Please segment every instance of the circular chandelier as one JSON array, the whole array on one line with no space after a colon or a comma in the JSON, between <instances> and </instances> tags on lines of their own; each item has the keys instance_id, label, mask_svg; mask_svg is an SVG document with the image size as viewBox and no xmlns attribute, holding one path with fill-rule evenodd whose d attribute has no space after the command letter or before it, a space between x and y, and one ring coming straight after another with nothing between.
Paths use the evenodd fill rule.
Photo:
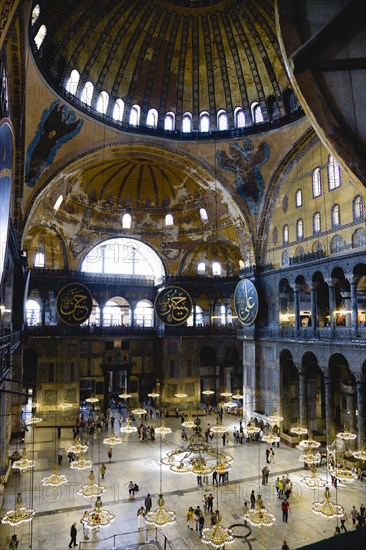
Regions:
<instances>
[{"instance_id":1,"label":"circular chandelier","mask_svg":"<svg viewBox=\"0 0 366 550\"><path fill-rule=\"evenodd\" d=\"M253 436L256 433L258 433L262 430L258 427L253 425L248 424L245 429L246 429L249 436Z\"/></svg>"},{"instance_id":2,"label":"circular chandelier","mask_svg":"<svg viewBox=\"0 0 366 550\"><path fill-rule=\"evenodd\" d=\"M7 511L1 519L1 522L5 524L12 525L10 526L16 527L23 523L29 522L33 519L35 512L33 509L30 509L23 506L23 502L22 498L21 493L18 493L16 498L15 509Z\"/></svg>"},{"instance_id":3,"label":"circular chandelier","mask_svg":"<svg viewBox=\"0 0 366 550\"><path fill-rule=\"evenodd\" d=\"M62 410L67 410L72 408L73 406L73 404L69 402L64 401L58 405L58 408Z\"/></svg>"},{"instance_id":4,"label":"circular chandelier","mask_svg":"<svg viewBox=\"0 0 366 550\"><path fill-rule=\"evenodd\" d=\"M360 450L353 451L352 454L355 458L365 461L366 461L366 445L365 442Z\"/></svg>"},{"instance_id":5,"label":"circular chandelier","mask_svg":"<svg viewBox=\"0 0 366 550\"><path fill-rule=\"evenodd\" d=\"M307 475L302 477L300 480L301 483L305 485L310 489L314 489L312 490L324 488L326 486L326 482L324 479L317 475L317 468L312 466L311 471L311 475Z\"/></svg>"},{"instance_id":6,"label":"circular chandelier","mask_svg":"<svg viewBox=\"0 0 366 550\"><path fill-rule=\"evenodd\" d=\"M175 394L175 397L178 398L183 398L187 397L187 394L183 392L179 392Z\"/></svg>"},{"instance_id":7,"label":"circular chandelier","mask_svg":"<svg viewBox=\"0 0 366 550\"><path fill-rule=\"evenodd\" d=\"M81 486L81 487L77 492L78 495L82 496L86 499L92 501L96 498L101 496L105 492L106 488L95 481L95 476L93 471L91 471L88 477L88 483Z\"/></svg>"},{"instance_id":8,"label":"circular chandelier","mask_svg":"<svg viewBox=\"0 0 366 550\"><path fill-rule=\"evenodd\" d=\"M312 464L316 464L320 463L321 459L321 457L320 453L313 454L312 449L307 449L304 454L300 455L299 457L299 461L301 461L311 465Z\"/></svg>"},{"instance_id":9,"label":"circular chandelier","mask_svg":"<svg viewBox=\"0 0 366 550\"><path fill-rule=\"evenodd\" d=\"M349 427L346 423L344 426L344 431L336 434L336 437L346 441L349 440L347 441L353 440L357 438L357 435L349 431Z\"/></svg>"},{"instance_id":10,"label":"circular chandelier","mask_svg":"<svg viewBox=\"0 0 366 550\"><path fill-rule=\"evenodd\" d=\"M43 419L39 417L35 416L33 416L24 421L27 426L35 425L43 421Z\"/></svg>"},{"instance_id":11,"label":"circular chandelier","mask_svg":"<svg viewBox=\"0 0 366 550\"><path fill-rule=\"evenodd\" d=\"M139 404L137 408L132 410L132 413L139 416L147 413L147 410L141 407L140 404Z\"/></svg>"},{"instance_id":12,"label":"circular chandelier","mask_svg":"<svg viewBox=\"0 0 366 550\"><path fill-rule=\"evenodd\" d=\"M226 401L228 402L224 402L224 406L229 409L230 408L232 408L237 407L237 403L236 403L232 401Z\"/></svg>"},{"instance_id":13,"label":"circular chandelier","mask_svg":"<svg viewBox=\"0 0 366 550\"><path fill-rule=\"evenodd\" d=\"M357 478L357 474L348 468L344 466L339 468L329 469L330 474L337 478L338 480L343 482L348 481L353 481Z\"/></svg>"},{"instance_id":14,"label":"circular chandelier","mask_svg":"<svg viewBox=\"0 0 366 550\"><path fill-rule=\"evenodd\" d=\"M31 407L34 408L39 408L41 405L41 403L32 400Z\"/></svg>"},{"instance_id":15,"label":"circular chandelier","mask_svg":"<svg viewBox=\"0 0 366 550\"><path fill-rule=\"evenodd\" d=\"M296 427L292 427L290 431L291 433L295 433L297 435L304 435L308 433L308 429L301 426L300 421L299 419Z\"/></svg>"},{"instance_id":16,"label":"circular chandelier","mask_svg":"<svg viewBox=\"0 0 366 550\"><path fill-rule=\"evenodd\" d=\"M305 439L299 442L297 446L297 448L304 449L311 449L318 448L321 444L321 443L316 441L312 438L312 434L309 430L308 435L308 439Z\"/></svg>"},{"instance_id":17,"label":"circular chandelier","mask_svg":"<svg viewBox=\"0 0 366 550\"><path fill-rule=\"evenodd\" d=\"M153 391L147 394L148 396L152 398L156 398L160 396L160 394L153 390Z\"/></svg>"},{"instance_id":18,"label":"circular chandelier","mask_svg":"<svg viewBox=\"0 0 366 550\"><path fill-rule=\"evenodd\" d=\"M93 464L91 460L87 460L84 458L84 454L85 453L81 452L77 460L71 462L70 465L71 468L74 469L82 470L90 468L94 465Z\"/></svg>"},{"instance_id":19,"label":"circular chandelier","mask_svg":"<svg viewBox=\"0 0 366 550\"><path fill-rule=\"evenodd\" d=\"M48 486L57 487L68 482L67 476L58 474L58 464L54 464L53 468L53 472L50 476L42 478L42 482L43 486Z\"/></svg>"},{"instance_id":20,"label":"circular chandelier","mask_svg":"<svg viewBox=\"0 0 366 550\"><path fill-rule=\"evenodd\" d=\"M81 444L80 436L77 436L75 439L75 443L72 444L68 447L67 452L70 452L78 455L81 453L85 453L88 449L88 445L85 445Z\"/></svg>"},{"instance_id":21,"label":"circular chandelier","mask_svg":"<svg viewBox=\"0 0 366 550\"><path fill-rule=\"evenodd\" d=\"M187 428L193 428L195 426L195 422L192 417L192 414L190 413L189 412L188 419L183 422L182 425L183 426Z\"/></svg>"},{"instance_id":22,"label":"circular chandelier","mask_svg":"<svg viewBox=\"0 0 366 550\"><path fill-rule=\"evenodd\" d=\"M100 496L98 496L93 510L85 513L81 520L81 522L84 526L92 529L93 530L98 530L102 528L108 527L115 518L115 516L106 509L102 509L103 504L101 500Z\"/></svg>"},{"instance_id":23,"label":"circular chandelier","mask_svg":"<svg viewBox=\"0 0 366 550\"><path fill-rule=\"evenodd\" d=\"M145 519L146 523L155 527L160 528L167 526L165 525L173 524L176 520L176 513L172 510L168 510L164 508L165 501L162 494L159 494L157 501L157 508L149 512L145 515Z\"/></svg>"},{"instance_id":24,"label":"circular chandelier","mask_svg":"<svg viewBox=\"0 0 366 550\"><path fill-rule=\"evenodd\" d=\"M277 410L275 406L273 413L273 415L268 416L267 421L272 424L277 424L283 421L283 417L277 414Z\"/></svg>"},{"instance_id":25,"label":"circular chandelier","mask_svg":"<svg viewBox=\"0 0 366 550\"><path fill-rule=\"evenodd\" d=\"M337 517L341 517L345 509L342 506L332 502L330 499L330 494L329 487L326 487L324 495L325 495L324 501L313 502L312 509L314 513L323 517L327 519L332 519Z\"/></svg>"},{"instance_id":26,"label":"circular chandelier","mask_svg":"<svg viewBox=\"0 0 366 550\"><path fill-rule=\"evenodd\" d=\"M27 457L27 452L25 448L20 459L13 462L12 467L14 469L18 469L22 472L24 472L32 468L34 468L35 464L35 460L29 459Z\"/></svg>"},{"instance_id":27,"label":"circular chandelier","mask_svg":"<svg viewBox=\"0 0 366 550\"><path fill-rule=\"evenodd\" d=\"M116 436L113 429L112 428L111 436L108 437L103 439L103 444L111 446L114 446L122 443L122 439L121 438Z\"/></svg>"},{"instance_id":28,"label":"circular chandelier","mask_svg":"<svg viewBox=\"0 0 366 550\"><path fill-rule=\"evenodd\" d=\"M130 394L125 391L126 392L124 392L120 394L119 395L120 398L125 399L131 398L131 394Z\"/></svg>"},{"instance_id":29,"label":"circular chandelier","mask_svg":"<svg viewBox=\"0 0 366 550\"><path fill-rule=\"evenodd\" d=\"M210 428L210 432L211 432L214 434L222 434L226 432L227 431L226 427L224 427L220 421L217 421L217 424L214 426Z\"/></svg>"},{"instance_id":30,"label":"circular chandelier","mask_svg":"<svg viewBox=\"0 0 366 550\"><path fill-rule=\"evenodd\" d=\"M208 387L206 390L202 391L202 394L205 395L213 395L215 392Z\"/></svg>"},{"instance_id":31,"label":"circular chandelier","mask_svg":"<svg viewBox=\"0 0 366 550\"><path fill-rule=\"evenodd\" d=\"M155 433L160 434L158 435L164 436L167 434L172 432L171 428L165 426L165 422L163 419L161 425L162 426L155 428Z\"/></svg>"},{"instance_id":32,"label":"circular chandelier","mask_svg":"<svg viewBox=\"0 0 366 550\"><path fill-rule=\"evenodd\" d=\"M220 396L227 398L229 397L229 398L233 396L232 392L228 391L227 387L224 391L225 392L220 393Z\"/></svg>"},{"instance_id":33,"label":"circular chandelier","mask_svg":"<svg viewBox=\"0 0 366 550\"><path fill-rule=\"evenodd\" d=\"M122 426L120 429L120 432L123 433L129 434L135 432L137 432L137 427L133 426L131 426L131 422L128 418L126 426Z\"/></svg>"},{"instance_id":34,"label":"circular chandelier","mask_svg":"<svg viewBox=\"0 0 366 550\"><path fill-rule=\"evenodd\" d=\"M236 390L238 391L234 394L233 394L232 398L238 400L242 400L244 399L244 395L240 393L239 389Z\"/></svg>"},{"instance_id":35,"label":"circular chandelier","mask_svg":"<svg viewBox=\"0 0 366 550\"><path fill-rule=\"evenodd\" d=\"M100 401L99 400L99 399L93 395L92 396L86 399L85 398L85 402L92 404L94 404Z\"/></svg>"},{"instance_id":36,"label":"circular chandelier","mask_svg":"<svg viewBox=\"0 0 366 550\"><path fill-rule=\"evenodd\" d=\"M223 548L226 545L232 544L235 539L232 530L224 527L221 524L221 515L218 509L215 514L215 523L212 527L203 529L202 532L202 537L201 539L204 544L211 546L217 549Z\"/></svg>"},{"instance_id":37,"label":"circular chandelier","mask_svg":"<svg viewBox=\"0 0 366 550\"><path fill-rule=\"evenodd\" d=\"M263 441L268 443L271 445L274 443L280 442L280 437L274 434L273 431L273 427L271 426L267 435L263 435L262 440Z\"/></svg>"},{"instance_id":38,"label":"circular chandelier","mask_svg":"<svg viewBox=\"0 0 366 550\"><path fill-rule=\"evenodd\" d=\"M251 509L244 515L244 519L253 526L258 527L268 527L272 526L276 518L274 514L271 513L265 508L263 500L259 494L257 500L257 504L255 509Z\"/></svg>"}]
</instances>

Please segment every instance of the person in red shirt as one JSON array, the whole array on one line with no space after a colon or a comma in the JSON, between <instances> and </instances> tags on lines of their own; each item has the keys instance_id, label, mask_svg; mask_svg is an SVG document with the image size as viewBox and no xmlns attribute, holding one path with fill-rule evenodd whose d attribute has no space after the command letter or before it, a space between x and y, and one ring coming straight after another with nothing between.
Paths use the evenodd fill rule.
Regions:
<instances>
[{"instance_id":1,"label":"person in red shirt","mask_svg":"<svg viewBox=\"0 0 366 550\"><path fill-rule=\"evenodd\" d=\"M290 507L290 505L286 498L281 504L283 521L286 522L288 521L288 514Z\"/></svg>"}]
</instances>

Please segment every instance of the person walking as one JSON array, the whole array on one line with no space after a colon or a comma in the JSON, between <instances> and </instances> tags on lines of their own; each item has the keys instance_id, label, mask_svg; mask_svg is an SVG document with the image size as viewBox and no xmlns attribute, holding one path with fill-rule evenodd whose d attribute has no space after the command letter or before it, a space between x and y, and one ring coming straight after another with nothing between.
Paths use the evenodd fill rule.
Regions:
<instances>
[{"instance_id":1,"label":"person walking","mask_svg":"<svg viewBox=\"0 0 366 550\"><path fill-rule=\"evenodd\" d=\"M204 513L207 513L208 509L208 498L207 494L204 494L202 500Z\"/></svg>"},{"instance_id":2,"label":"person walking","mask_svg":"<svg viewBox=\"0 0 366 550\"><path fill-rule=\"evenodd\" d=\"M108 453L107 453L108 455L109 463L111 463L112 456L112 452L113 450L111 446L108 449Z\"/></svg>"},{"instance_id":3,"label":"person walking","mask_svg":"<svg viewBox=\"0 0 366 550\"><path fill-rule=\"evenodd\" d=\"M268 481L269 474L269 470L267 466L265 465L262 469L262 484L265 485Z\"/></svg>"},{"instance_id":4,"label":"person walking","mask_svg":"<svg viewBox=\"0 0 366 550\"><path fill-rule=\"evenodd\" d=\"M76 522L74 522L71 527L70 531L70 535L71 539L69 544L69 548L71 548L73 546L77 546L76 537L77 537L77 533Z\"/></svg>"},{"instance_id":5,"label":"person walking","mask_svg":"<svg viewBox=\"0 0 366 550\"><path fill-rule=\"evenodd\" d=\"M204 527L205 519L204 515L201 510L198 521L199 527L199 535L201 539L202 537L202 532Z\"/></svg>"},{"instance_id":6,"label":"person walking","mask_svg":"<svg viewBox=\"0 0 366 550\"><path fill-rule=\"evenodd\" d=\"M11 539L9 543L8 550L17 550L19 545L19 541L16 534L13 534Z\"/></svg>"},{"instance_id":7,"label":"person walking","mask_svg":"<svg viewBox=\"0 0 366 550\"><path fill-rule=\"evenodd\" d=\"M88 511L85 511L81 520L80 519L80 524L81 522L83 528L83 532L84 540L88 540L89 538L89 533L88 528L85 524L85 520L87 519L88 515Z\"/></svg>"},{"instance_id":8,"label":"person walking","mask_svg":"<svg viewBox=\"0 0 366 550\"><path fill-rule=\"evenodd\" d=\"M213 512L213 504L214 496L210 493L207 498L207 511L211 513Z\"/></svg>"},{"instance_id":9,"label":"person walking","mask_svg":"<svg viewBox=\"0 0 366 550\"><path fill-rule=\"evenodd\" d=\"M289 547L286 541L287 540L284 540L282 545L281 550L289 550Z\"/></svg>"},{"instance_id":10,"label":"person walking","mask_svg":"<svg viewBox=\"0 0 366 550\"><path fill-rule=\"evenodd\" d=\"M62 438L61 437L61 426L57 426L57 431L58 439Z\"/></svg>"},{"instance_id":11,"label":"person walking","mask_svg":"<svg viewBox=\"0 0 366 550\"><path fill-rule=\"evenodd\" d=\"M102 479L104 479L105 474L106 470L106 467L104 463L103 462L100 466L100 474Z\"/></svg>"},{"instance_id":12,"label":"person walking","mask_svg":"<svg viewBox=\"0 0 366 550\"><path fill-rule=\"evenodd\" d=\"M357 517L358 517L358 513L355 506L353 506L349 514L352 520L352 523L354 527L356 527Z\"/></svg>"},{"instance_id":13,"label":"person walking","mask_svg":"<svg viewBox=\"0 0 366 550\"><path fill-rule=\"evenodd\" d=\"M57 453L58 459L58 465L61 465L63 458L63 452L61 447L60 446Z\"/></svg>"},{"instance_id":14,"label":"person walking","mask_svg":"<svg viewBox=\"0 0 366 550\"><path fill-rule=\"evenodd\" d=\"M265 452L266 456L266 463L270 463L269 456L270 458L270 450L268 447Z\"/></svg>"},{"instance_id":15,"label":"person walking","mask_svg":"<svg viewBox=\"0 0 366 550\"><path fill-rule=\"evenodd\" d=\"M197 482L198 486L202 487L203 486L202 481L202 475L198 474L197 477Z\"/></svg>"},{"instance_id":16,"label":"person walking","mask_svg":"<svg viewBox=\"0 0 366 550\"><path fill-rule=\"evenodd\" d=\"M243 510L244 522L244 526L247 526L248 525L247 521L245 517L248 512L249 508L248 506L248 502L246 501L245 500Z\"/></svg>"},{"instance_id":17,"label":"person walking","mask_svg":"<svg viewBox=\"0 0 366 550\"><path fill-rule=\"evenodd\" d=\"M152 499L150 493L148 493L146 497L144 502L145 506L146 512L150 512L152 505Z\"/></svg>"},{"instance_id":18,"label":"person walking","mask_svg":"<svg viewBox=\"0 0 366 550\"><path fill-rule=\"evenodd\" d=\"M190 506L187 512L187 517L186 515L187 523L187 527L193 530L194 520L194 511L193 507Z\"/></svg>"},{"instance_id":19,"label":"person walking","mask_svg":"<svg viewBox=\"0 0 366 550\"><path fill-rule=\"evenodd\" d=\"M213 485L216 484L218 485L217 475L218 473L216 469L215 469L212 474L212 483Z\"/></svg>"},{"instance_id":20,"label":"person walking","mask_svg":"<svg viewBox=\"0 0 366 550\"><path fill-rule=\"evenodd\" d=\"M342 515L340 517L340 522L341 524L340 529L343 529L345 533L346 531L347 533L347 529L345 525L345 521L349 520L347 514L343 511Z\"/></svg>"},{"instance_id":21,"label":"person walking","mask_svg":"<svg viewBox=\"0 0 366 550\"><path fill-rule=\"evenodd\" d=\"M358 519L360 528L361 526L362 528L365 524L366 515L365 514L365 506L362 504L361 503L360 509L360 513Z\"/></svg>"},{"instance_id":22,"label":"person walking","mask_svg":"<svg viewBox=\"0 0 366 550\"><path fill-rule=\"evenodd\" d=\"M282 514L283 522L288 522L288 514L290 507L290 505L286 498L285 498L281 504Z\"/></svg>"},{"instance_id":23,"label":"person walking","mask_svg":"<svg viewBox=\"0 0 366 550\"><path fill-rule=\"evenodd\" d=\"M143 506L142 506L138 509L137 513L138 523L138 530L140 530L144 528L145 526L145 519L144 521L145 515L145 510Z\"/></svg>"},{"instance_id":24,"label":"person walking","mask_svg":"<svg viewBox=\"0 0 366 550\"><path fill-rule=\"evenodd\" d=\"M251 508L252 509L256 508L255 507L256 500L254 491L253 489L250 496Z\"/></svg>"}]
</instances>

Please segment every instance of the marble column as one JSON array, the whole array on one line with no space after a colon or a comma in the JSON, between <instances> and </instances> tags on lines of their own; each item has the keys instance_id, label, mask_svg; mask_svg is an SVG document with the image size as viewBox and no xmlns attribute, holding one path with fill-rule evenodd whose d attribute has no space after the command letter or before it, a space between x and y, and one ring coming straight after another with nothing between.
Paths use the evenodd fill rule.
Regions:
<instances>
[{"instance_id":1,"label":"marble column","mask_svg":"<svg viewBox=\"0 0 366 550\"><path fill-rule=\"evenodd\" d=\"M294 294L294 310L295 320L294 318L295 324L295 330L299 330L300 328L300 301L299 299L300 287L299 285L295 285L293 286Z\"/></svg>"},{"instance_id":2,"label":"marble column","mask_svg":"<svg viewBox=\"0 0 366 550\"><path fill-rule=\"evenodd\" d=\"M335 307L335 282L337 282L333 279L330 279L328 282L329 304L330 326L330 328L334 330L336 325L335 320L335 313L334 315Z\"/></svg>"},{"instance_id":3,"label":"marble column","mask_svg":"<svg viewBox=\"0 0 366 550\"><path fill-rule=\"evenodd\" d=\"M341 294L343 300L345 313L344 312L345 318L345 326L349 328L351 327L351 297L350 292L342 291Z\"/></svg>"},{"instance_id":4,"label":"marble column","mask_svg":"<svg viewBox=\"0 0 366 550\"><path fill-rule=\"evenodd\" d=\"M45 298L41 298L40 312L41 320L40 318L41 324L42 328L43 327L45 326L46 312L46 300Z\"/></svg>"},{"instance_id":5,"label":"marble column","mask_svg":"<svg viewBox=\"0 0 366 550\"><path fill-rule=\"evenodd\" d=\"M356 381L357 396L358 424L358 447L361 448L363 444L366 444L366 427L365 423L366 417L366 405L364 383L365 383L364 378L360 376Z\"/></svg>"},{"instance_id":6,"label":"marble column","mask_svg":"<svg viewBox=\"0 0 366 550\"><path fill-rule=\"evenodd\" d=\"M231 384L231 375L232 367L224 367L225 386L226 389L230 392L232 391Z\"/></svg>"},{"instance_id":7,"label":"marble column","mask_svg":"<svg viewBox=\"0 0 366 550\"><path fill-rule=\"evenodd\" d=\"M352 276L350 279L350 283L351 297L350 301L351 309L351 322L352 330L355 332L359 331L358 330L358 316L357 293L357 281L356 277Z\"/></svg>"},{"instance_id":8,"label":"marble column","mask_svg":"<svg viewBox=\"0 0 366 550\"><path fill-rule=\"evenodd\" d=\"M315 331L317 327L317 316L316 295L316 291L317 283L313 282L309 284L310 288L311 308L311 322L312 330Z\"/></svg>"},{"instance_id":9,"label":"marble column","mask_svg":"<svg viewBox=\"0 0 366 550\"><path fill-rule=\"evenodd\" d=\"M104 321L104 311L105 303L99 305L99 326L102 327L103 327Z\"/></svg>"},{"instance_id":10,"label":"marble column","mask_svg":"<svg viewBox=\"0 0 366 550\"><path fill-rule=\"evenodd\" d=\"M300 422L303 427L308 427L308 406L307 383L307 377L305 369L299 369L298 373L299 375L299 416Z\"/></svg>"},{"instance_id":11,"label":"marble column","mask_svg":"<svg viewBox=\"0 0 366 550\"><path fill-rule=\"evenodd\" d=\"M334 391L332 379L329 374L324 374L325 395L326 427L326 444L329 445L334 442L335 436L335 426L334 403Z\"/></svg>"},{"instance_id":12,"label":"marble column","mask_svg":"<svg viewBox=\"0 0 366 550\"><path fill-rule=\"evenodd\" d=\"M209 300L209 326L212 327L213 325L212 319L214 308L214 304L213 300Z\"/></svg>"}]
</instances>

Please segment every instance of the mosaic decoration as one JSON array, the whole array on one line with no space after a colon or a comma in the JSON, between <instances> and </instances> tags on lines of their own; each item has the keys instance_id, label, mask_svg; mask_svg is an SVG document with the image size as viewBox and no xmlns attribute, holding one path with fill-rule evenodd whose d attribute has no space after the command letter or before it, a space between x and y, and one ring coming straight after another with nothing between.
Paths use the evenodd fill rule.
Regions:
<instances>
[{"instance_id":1,"label":"mosaic decoration","mask_svg":"<svg viewBox=\"0 0 366 550\"><path fill-rule=\"evenodd\" d=\"M261 168L268 160L270 156L270 148L265 142L261 142L255 151L252 140L248 139L243 141L243 146L236 142L229 144L229 155L225 150L217 151L216 156L219 166L225 170L235 173L235 182L236 188L239 194L245 201L248 207L250 215L254 215L258 213L260 201L262 197L264 189L264 181L261 172Z\"/></svg>"},{"instance_id":2,"label":"mosaic decoration","mask_svg":"<svg viewBox=\"0 0 366 550\"><path fill-rule=\"evenodd\" d=\"M286 196L285 194L282 200L282 209L285 214L286 214L289 206L289 202L287 194Z\"/></svg>"},{"instance_id":3,"label":"mosaic decoration","mask_svg":"<svg viewBox=\"0 0 366 550\"><path fill-rule=\"evenodd\" d=\"M249 279L243 279L237 284L234 295L234 304L236 313L240 323L244 326L249 326L255 321L258 311L259 300L255 286Z\"/></svg>"},{"instance_id":4,"label":"mosaic decoration","mask_svg":"<svg viewBox=\"0 0 366 550\"><path fill-rule=\"evenodd\" d=\"M161 321L166 324L172 326L177 326L187 321L192 309L192 302L191 297L187 291L180 287L175 286L171 286L163 289L156 298L154 305L155 312Z\"/></svg>"},{"instance_id":5,"label":"mosaic decoration","mask_svg":"<svg viewBox=\"0 0 366 550\"><path fill-rule=\"evenodd\" d=\"M87 320L92 313L93 303L93 298L88 288L80 283L70 283L62 288L58 294L56 304L57 313L63 323L74 326L79 325Z\"/></svg>"},{"instance_id":6,"label":"mosaic decoration","mask_svg":"<svg viewBox=\"0 0 366 550\"><path fill-rule=\"evenodd\" d=\"M70 140L79 133L83 124L83 120L77 119L75 113L67 108L59 100L55 100L48 108L43 111L36 134L28 147L26 158L26 162L25 179L28 187L33 187L43 171L52 164L58 150L62 144Z\"/></svg>"}]
</instances>

